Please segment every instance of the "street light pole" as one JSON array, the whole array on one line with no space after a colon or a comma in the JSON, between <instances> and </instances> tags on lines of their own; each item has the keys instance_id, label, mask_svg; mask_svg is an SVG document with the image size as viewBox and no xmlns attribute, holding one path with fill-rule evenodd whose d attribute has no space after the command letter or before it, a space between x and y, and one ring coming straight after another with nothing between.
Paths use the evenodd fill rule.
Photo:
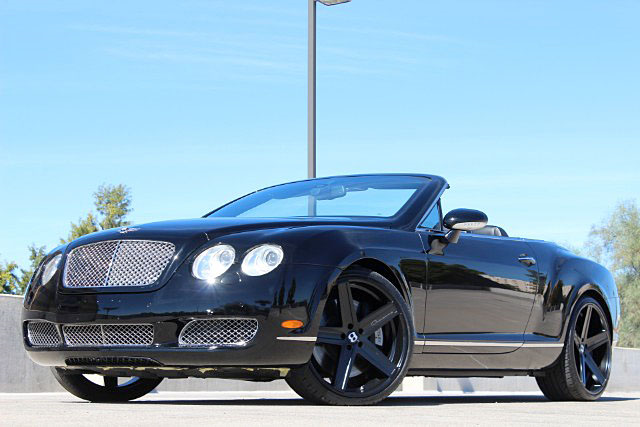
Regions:
<instances>
[{"instance_id":1,"label":"street light pole","mask_svg":"<svg viewBox=\"0 0 640 427\"><path fill-rule=\"evenodd\" d=\"M316 177L316 0L308 0L308 107L308 177L310 179Z\"/></svg>"},{"instance_id":2,"label":"street light pole","mask_svg":"<svg viewBox=\"0 0 640 427\"><path fill-rule=\"evenodd\" d=\"M349 2L351 0L308 0L308 157L308 178L316 178L316 1L328 6Z\"/></svg>"}]
</instances>

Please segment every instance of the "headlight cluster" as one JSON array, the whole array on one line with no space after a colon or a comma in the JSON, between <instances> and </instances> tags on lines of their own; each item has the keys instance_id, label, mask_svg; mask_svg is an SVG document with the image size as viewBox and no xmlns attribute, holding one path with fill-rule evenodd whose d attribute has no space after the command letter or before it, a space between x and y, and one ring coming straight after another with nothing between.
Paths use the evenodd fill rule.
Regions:
<instances>
[{"instance_id":1,"label":"headlight cluster","mask_svg":"<svg viewBox=\"0 0 640 427\"><path fill-rule=\"evenodd\" d=\"M193 274L196 278L210 282L227 271L235 261L235 250L232 246L224 244L219 244L203 251L196 258L193 264L192 270ZM253 249L246 254L242 262L241 269L243 273L249 276L258 276L266 274L273 270L282 262L284 255L282 248L280 246L272 244L264 244Z\"/></svg>"},{"instance_id":2,"label":"headlight cluster","mask_svg":"<svg viewBox=\"0 0 640 427\"><path fill-rule=\"evenodd\" d=\"M277 267L281 262L283 258L283 251L280 246L272 245L262 245L251 250L244 258L241 268L244 273L250 276L260 276L268 273Z\"/></svg>"},{"instance_id":3,"label":"headlight cluster","mask_svg":"<svg viewBox=\"0 0 640 427\"><path fill-rule=\"evenodd\" d=\"M46 263L43 272L41 282L43 285L49 282L58 269L62 255L63 254L58 254Z\"/></svg>"}]
</instances>

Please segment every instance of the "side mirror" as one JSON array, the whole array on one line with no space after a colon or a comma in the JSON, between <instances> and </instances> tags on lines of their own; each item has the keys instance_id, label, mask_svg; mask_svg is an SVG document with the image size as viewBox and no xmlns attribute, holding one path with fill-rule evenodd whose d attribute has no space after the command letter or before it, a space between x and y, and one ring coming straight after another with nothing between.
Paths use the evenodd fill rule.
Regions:
<instances>
[{"instance_id":1,"label":"side mirror","mask_svg":"<svg viewBox=\"0 0 640 427\"><path fill-rule=\"evenodd\" d=\"M488 218L486 214L480 211L471 209L454 209L445 215L443 222L444 226L450 230L446 235L447 240L451 243L457 243L460 235L461 231L473 231L485 227L488 222Z\"/></svg>"}]
</instances>

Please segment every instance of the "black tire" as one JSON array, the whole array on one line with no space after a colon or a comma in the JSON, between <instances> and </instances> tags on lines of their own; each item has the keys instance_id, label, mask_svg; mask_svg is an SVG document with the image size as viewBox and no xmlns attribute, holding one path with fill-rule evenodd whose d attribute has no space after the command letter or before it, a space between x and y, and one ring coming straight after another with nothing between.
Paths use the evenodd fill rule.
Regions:
<instances>
[{"instance_id":1,"label":"black tire","mask_svg":"<svg viewBox=\"0 0 640 427\"><path fill-rule=\"evenodd\" d=\"M122 385L117 385L117 377L105 377L105 385L102 386L91 381L81 374L75 373L69 370L53 367L51 368L53 375L62 387L75 396L87 401L96 402L125 402L139 398L147 394L153 390L162 382L162 378L156 379L138 378Z\"/></svg>"},{"instance_id":2,"label":"black tire","mask_svg":"<svg viewBox=\"0 0 640 427\"><path fill-rule=\"evenodd\" d=\"M573 311L563 350L558 360L543 372L544 376L536 377L537 382L541 390L549 400L558 401L590 401L598 399L606 389L611 371L612 336L607 315L599 303L591 297L584 297L578 301Z\"/></svg>"},{"instance_id":3,"label":"black tire","mask_svg":"<svg viewBox=\"0 0 640 427\"><path fill-rule=\"evenodd\" d=\"M359 267L348 269L342 274L329 294L324 308L317 342L311 359L306 365L292 370L286 380L290 387L304 399L317 404L344 405L371 405L380 402L395 390L404 378L408 369L414 344L414 328L410 308L394 285L383 276L373 271Z\"/></svg>"}]
</instances>

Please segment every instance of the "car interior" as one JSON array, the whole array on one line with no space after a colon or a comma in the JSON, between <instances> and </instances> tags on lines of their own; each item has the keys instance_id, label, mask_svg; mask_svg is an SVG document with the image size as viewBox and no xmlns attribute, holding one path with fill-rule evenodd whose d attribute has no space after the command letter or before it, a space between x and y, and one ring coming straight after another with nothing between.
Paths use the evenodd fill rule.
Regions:
<instances>
[{"instance_id":1,"label":"car interior","mask_svg":"<svg viewBox=\"0 0 640 427\"><path fill-rule=\"evenodd\" d=\"M485 227L472 231L470 233L477 234L502 237L509 237L507 233L502 227L490 225L486 225Z\"/></svg>"}]
</instances>

